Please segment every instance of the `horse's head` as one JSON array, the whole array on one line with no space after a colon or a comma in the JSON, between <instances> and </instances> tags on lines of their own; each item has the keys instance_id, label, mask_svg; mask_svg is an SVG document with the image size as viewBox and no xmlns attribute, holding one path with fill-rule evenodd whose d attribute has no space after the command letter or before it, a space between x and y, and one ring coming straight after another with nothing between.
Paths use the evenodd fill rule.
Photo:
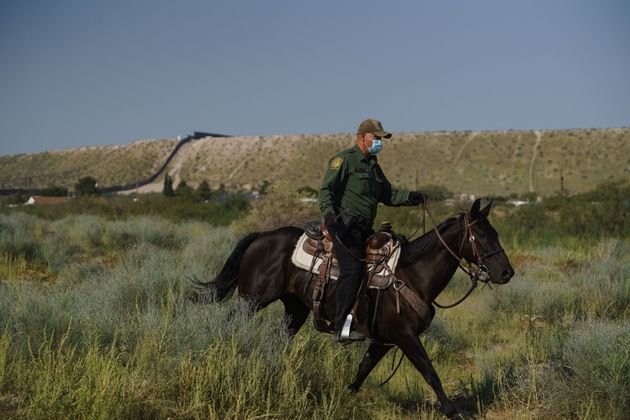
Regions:
<instances>
[{"instance_id":1,"label":"horse's head","mask_svg":"<svg viewBox=\"0 0 630 420\"><path fill-rule=\"evenodd\" d=\"M480 199L477 199L473 204L470 211L463 214L465 232L460 251L462 256L468 261L478 265L481 271L486 273L490 277L486 280L499 284L504 284L508 282L514 274L513 268L499 241L498 234L487 219L492 205L492 201L482 208L480 208Z\"/></svg>"}]
</instances>

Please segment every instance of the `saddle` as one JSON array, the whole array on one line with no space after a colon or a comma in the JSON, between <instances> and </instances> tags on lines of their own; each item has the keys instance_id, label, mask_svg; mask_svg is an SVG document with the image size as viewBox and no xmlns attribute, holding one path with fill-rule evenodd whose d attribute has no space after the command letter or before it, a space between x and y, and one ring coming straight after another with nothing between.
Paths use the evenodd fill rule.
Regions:
<instances>
[{"instance_id":1,"label":"saddle","mask_svg":"<svg viewBox=\"0 0 630 420\"><path fill-rule=\"evenodd\" d=\"M332 325L323 318L322 309L328 287L333 287L340 274L340 270L337 261L330 236L324 224L317 221L312 221L304 225L304 234L300 237L292 256L292 262L298 267L308 271L310 275L304 290L305 294L314 278L316 282L312 293L314 321L315 328L323 332L332 332ZM361 284L362 291L366 288L383 290L389 288L396 280L394 275L400 253L401 238L391 231L391 225L385 222L378 231L367 239L365 246L366 277ZM361 299L365 294L359 293L360 298L353 307L354 318L360 323L367 324L366 316L368 303L365 299ZM364 324L364 329L368 329Z\"/></svg>"}]
</instances>

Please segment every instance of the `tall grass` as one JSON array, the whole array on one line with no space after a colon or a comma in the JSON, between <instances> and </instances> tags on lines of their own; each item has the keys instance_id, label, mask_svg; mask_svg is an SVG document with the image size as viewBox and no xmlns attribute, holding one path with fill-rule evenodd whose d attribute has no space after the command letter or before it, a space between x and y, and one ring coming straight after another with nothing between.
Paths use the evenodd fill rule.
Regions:
<instances>
[{"instance_id":1,"label":"tall grass","mask_svg":"<svg viewBox=\"0 0 630 420\"><path fill-rule=\"evenodd\" d=\"M283 307L278 303L255 315L246 301L236 299L220 304L198 305L188 278L211 280L236 244L233 229L196 222L174 223L166 219L144 216L112 221L98 216L70 216L53 221L17 214L1 216L3 256L0 265L0 413L17 418L255 418L402 418L409 417L440 418L432 392L415 368L405 359L397 375L382 389L377 385L390 374L392 358L383 359L356 396L347 391L367 344L339 347L307 324L294 339L289 339L282 321ZM421 338L448 392L464 415L481 416L623 418L628 409L629 347L630 243L626 240L605 240L586 248L564 248L559 245L519 249L515 277L508 285L478 290L455 310L439 311L432 325ZM439 298L444 304L459 298L467 289L466 277L458 275Z\"/></svg>"},{"instance_id":2,"label":"tall grass","mask_svg":"<svg viewBox=\"0 0 630 420\"><path fill-rule=\"evenodd\" d=\"M121 253L112 267L102 266L97 270L70 270L71 262L62 267L63 279L43 287L29 282L6 282L0 285L0 324L4 331L0 345L2 410L17 416L40 417L214 417L251 417L261 415L300 417L309 413L317 417L345 416L352 410L368 410L361 404L347 407L340 403L346 396L345 383L336 381L341 371L348 381L357 355L342 350L310 333L289 343L278 307L254 317L247 302L235 300L223 305L196 305L191 303L188 277L195 275L210 277L218 270L234 243L227 230L196 223L169 227L165 221L141 219L122 224L95 219L75 220L69 218L54 226L56 234L74 232L72 226L94 223L103 224L102 229L87 229L102 232L98 242L78 233L63 236L81 250L74 254L108 252L108 232L122 233L134 238L133 244L123 243L112 246ZM90 249L88 243L104 245ZM325 358L310 356L324 352Z\"/></svg>"}]
</instances>

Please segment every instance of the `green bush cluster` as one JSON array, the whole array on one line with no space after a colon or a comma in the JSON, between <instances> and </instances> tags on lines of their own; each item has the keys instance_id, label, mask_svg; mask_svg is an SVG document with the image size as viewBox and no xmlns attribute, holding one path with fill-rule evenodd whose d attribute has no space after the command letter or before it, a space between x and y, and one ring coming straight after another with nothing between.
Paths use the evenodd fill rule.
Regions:
<instances>
[{"instance_id":1,"label":"green bush cluster","mask_svg":"<svg viewBox=\"0 0 630 420\"><path fill-rule=\"evenodd\" d=\"M188 199L177 197L166 197L160 194L151 193L134 196L125 196L119 195L95 197L85 196L74 198L63 204L51 205L17 206L19 207L8 206L11 202L12 198L6 198L0 208L0 214L25 213L51 220L60 219L71 214L94 215L114 219L122 219L142 215L162 217L177 222L181 221L194 220L207 222L217 226L226 225L243 216L250 206L250 201L239 196L227 196L206 202L192 198Z\"/></svg>"},{"instance_id":2,"label":"green bush cluster","mask_svg":"<svg viewBox=\"0 0 630 420\"><path fill-rule=\"evenodd\" d=\"M522 247L557 246L582 247L607 238L630 238L630 181L608 181L589 192L569 197L552 197L537 203L516 207L505 204L505 199L495 200L494 211L489 219L498 232L505 246L516 248ZM417 207L399 207L395 208L379 206L375 227L382 221L389 221L398 232L407 235L415 231L422 235L422 211ZM454 206L448 206L442 201L430 201L433 219L426 214L425 229L431 229L434 225L455 214L460 210L469 210L471 202L458 203Z\"/></svg>"},{"instance_id":3,"label":"green bush cluster","mask_svg":"<svg viewBox=\"0 0 630 420\"><path fill-rule=\"evenodd\" d=\"M509 217L499 221L498 228L501 233L525 242L532 241L539 244L544 243L558 243L557 238L563 238L568 236L577 237L590 242L600 240L607 237L625 238L630 236L630 181L608 181L589 192L568 197L559 196L547 199L540 204L521 206L511 213Z\"/></svg>"}]
</instances>

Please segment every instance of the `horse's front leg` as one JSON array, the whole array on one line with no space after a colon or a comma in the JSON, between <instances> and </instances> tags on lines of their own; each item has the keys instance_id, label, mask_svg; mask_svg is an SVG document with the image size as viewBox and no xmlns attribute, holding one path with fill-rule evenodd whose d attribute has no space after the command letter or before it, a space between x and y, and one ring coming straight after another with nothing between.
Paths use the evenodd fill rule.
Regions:
<instances>
[{"instance_id":1,"label":"horse's front leg","mask_svg":"<svg viewBox=\"0 0 630 420\"><path fill-rule=\"evenodd\" d=\"M397 343L407 358L409 359L422 375L427 383L431 386L438 398L446 416L452 417L457 413L453 404L447 396L443 388L440 380L418 336L411 332L407 332Z\"/></svg>"},{"instance_id":2,"label":"horse's front leg","mask_svg":"<svg viewBox=\"0 0 630 420\"><path fill-rule=\"evenodd\" d=\"M374 342L372 342L368 348L359 366L359 369L353 383L349 385L349 389L354 392L357 392L366 378L373 369L385 355L393 346Z\"/></svg>"}]
</instances>

